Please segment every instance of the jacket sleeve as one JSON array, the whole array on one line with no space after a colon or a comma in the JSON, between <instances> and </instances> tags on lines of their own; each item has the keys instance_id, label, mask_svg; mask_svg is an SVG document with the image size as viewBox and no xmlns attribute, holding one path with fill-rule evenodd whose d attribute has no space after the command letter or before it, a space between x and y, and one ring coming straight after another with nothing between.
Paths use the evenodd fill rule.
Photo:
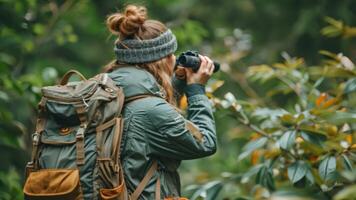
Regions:
<instances>
[{"instance_id":1,"label":"jacket sleeve","mask_svg":"<svg viewBox=\"0 0 356 200\"><path fill-rule=\"evenodd\" d=\"M180 160L189 159L193 159L207 156L216 152L216 145L217 143L215 129L215 124L212 112L212 107L207 97L202 94L195 94L188 97L188 117L186 119L170 104L163 100L158 103L147 112L148 117L155 130L147 135L150 153L156 156L162 156Z\"/></svg>"}]
</instances>

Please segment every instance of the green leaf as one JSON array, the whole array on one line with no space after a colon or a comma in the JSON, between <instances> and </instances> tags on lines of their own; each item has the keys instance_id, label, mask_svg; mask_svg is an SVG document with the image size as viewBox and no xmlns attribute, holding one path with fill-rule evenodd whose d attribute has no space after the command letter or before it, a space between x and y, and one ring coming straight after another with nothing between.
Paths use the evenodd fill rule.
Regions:
<instances>
[{"instance_id":1,"label":"green leaf","mask_svg":"<svg viewBox=\"0 0 356 200\"><path fill-rule=\"evenodd\" d=\"M261 108L257 108L253 110L252 116L255 117L260 120L267 119L275 120L279 117L283 115L288 114L289 113L285 110L280 108L279 109Z\"/></svg>"},{"instance_id":2,"label":"green leaf","mask_svg":"<svg viewBox=\"0 0 356 200\"><path fill-rule=\"evenodd\" d=\"M244 173L241 179L241 183L245 183L249 181L247 180L249 180L251 176L253 176L258 173L262 166L263 168L263 165L261 164L258 165L254 166L248 170L248 171Z\"/></svg>"},{"instance_id":3,"label":"green leaf","mask_svg":"<svg viewBox=\"0 0 356 200\"><path fill-rule=\"evenodd\" d=\"M220 181L212 181L205 184L201 187L195 192L194 193L190 199L193 200L200 199L209 200L213 200L217 199L217 197L223 186L223 183Z\"/></svg>"},{"instance_id":4,"label":"green leaf","mask_svg":"<svg viewBox=\"0 0 356 200\"><path fill-rule=\"evenodd\" d=\"M9 98L8 94L0 90L0 100L5 101L3 102L8 102L10 98Z\"/></svg>"},{"instance_id":5,"label":"green leaf","mask_svg":"<svg viewBox=\"0 0 356 200\"><path fill-rule=\"evenodd\" d=\"M300 180L306 175L308 167L307 166L305 162L301 161L296 161L288 167L288 176L291 182L294 183L298 182Z\"/></svg>"},{"instance_id":6,"label":"green leaf","mask_svg":"<svg viewBox=\"0 0 356 200\"><path fill-rule=\"evenodd\" d=\"M36 23L33 27L33 32L38 35L42 35L44 34L46 30L44 25L39 23Z\"/></svg>"},{"instance_id":7,"label":"green leaf","mask_svg":"<svg viewBox=\"0 0 356 200\"><path fill-rule=\"evenodd\" d=\"M350 186L345 188L336 194L333 198L333 200L355 200L356 192L356 185L352 185Z\"/></svg>"},{"instance_id":8,"label":"green leaf","mask_svg":"<svg viewBox=\"0 0 356 200\"><path fill-rule=\"evenodd\" d=\"M335 63L334 62L333 66L329 66L322 67L314 66L307 69L310 76L315 77L321 77L338 78L354 78L356 75L356 71L347 70L343 68L336 68L334 65L338 65Z\"/></svg>"},{"instance_id":9,"label":"green leaf","mask_svg":"<svg viewBox=\"0 0 356 200\"><path fill-rule=\"evenodd\" d=\"M316 145L321 146L323 145L323 142L325 142L327 138L326 136L318 133L303 131L301 131L301 137L307 141L311 143Z\"/></svg>"},{"instance_id":10,"label":"green leaf","mask_svg":"<svg viewBox=\"0 0 356 200\"><path fill-rule=\"evenodd\" d=\"M352 78L354 79L349 79L346 83L344 91L344 94L353 93L351 92L356 92L356 78Z\"/></svg>"},{"instance_id":11,"label":"green leaf","mask_svg":"<svg viewBox=\"0 0 356 200\"><path fill-rule=\"evenodd\" d=\"M30 40L25 40L22 44L23 48L28 52L32 52L33 51L35 46L34 47L34 42Z\"/></svg>"},{"instance_id":12,"label":"green leaf","mask_svg":"<svg viewBox=\"0 0 356 200\"><path fill-rule=\"evenodd\" d=\"M78 36L74 34L69 34L67 37L67 39L69 42L74 43L78 41Z\"/></svg>"},{"instance_id":13,"label":"green leaf","mask_svg":"<svg viewBox=\"0 0 356 200\"><path fill-rule=\"evenodd\" d=\"M321 118L322 117L329 122L335 125L341 125L345 123L356 123L356 113L352 113L337 111L335 112L325 112L320 114Z\"/></svg>"},{"instance_id":14,"label":"green leaf","mask_svg":"<svg viewBox=\"0 0 356 200\"><path fill-rule=\"evenodd\" d=\"M308 167L306 175L307 180L309 180L311 184L314 184L315 182L315 180L312 172L310 168Z\"/></svg>"},{"instance_id":15,"label":"green leaf","mask_svg":"<svg viewBox=\"0 0 356 200\"><path fill-rule=\"evenodd\" d=\"M186 44L194 45L198 45L202 42L204 37L206 37L209 33L205 28L201 22L193 20L186 20L184 24L178 28L175 28L173 31L176 36L179 43L183 45Z\"/></svg>"},{"instance_id":16,"label":"green leaf","mask_svg":"<svg viewBox=\"0 0 356 200\"><path fill-rule=\"evenodd\" d=\"M10 55L5 53L0 53L0 63L3 63L7 65L15 65L16 61L16 57L15 59L14 55ZM3 68L5 69L0 69L5 71L7 71L7 68ZM4 67L3 65L2 67Z\"/></svg>"},{"instance_id":17,"label":"green leaf","mask_svg":"<svg viewBox=\"0 0 356 200\"><path fill-rule=\"evenodd\" d=\"M348 181L351 182L356 182L356 170L352 171L344 170L345 171L341 171L340 175Z\"/></svg>"},{"instance_id":18,"label":"green leaf","mask_svg":"<svg viewBox=\"0 0 356 200\"><path fill-rule=\"evenodd\" d=\"M284 114L284 115L280 117L280 119L283 125L286 126L291 126L296 124L296 119L292 116L294 115L288 114Z\"/></svg>"},{"instance_id":19,"label":"green leaf","mask_svg":"<svg viewBox=\"0 0 356 200\"><path fill-rule=\"evenodd\" d=\"M322 77L318 79L313 86L313 88L316 88L320 86L321 84L325 79L326 78Z\"/></svg>"},{"instance_id":20,"label":"green leaf","mask_svg":"<svg viewBox=\"0 0 356 200\"><path fill-rule=\"evenodd\" d=\"M56 69L52 67L48 67L44 68L42 72L42 76L43 80L47 81L51 81L55 80L58 76L58 73Z\"/></svg>"},{"instance_id":21,"label":"green leaf","mask_svg":"<svg viewBox=\"0 0 356 200\"><path fill-rule=\"evenodd\" d=\"M279 140L279 144L281 149L287 150L291 148L294 145L296 137L296 131L292 130L285 132L281 137Z\"/></svg>"},{"instance_id":22,"label":"green leaf","mask_svg":"<svg viewBox=\"0 0 356 200\"><path fill-rule=\"evenodd\" d=\"M322 55L326 56L335 60L338 60L339 59L337 54L331 52L326 50L321 50L318 52Z\"/></svg>"},{"instance_id":23,"label":"green leaf","mask_svg":"<svg viewBox=\"0 0 356 200\"><path fill-rule=\"evenodd\" d=\"M256 176L256 184L259 184L269 189L270 190L274 190L275 188L274 180L273 177L272 170L267 167L268 166L263 166L259 171Z\"/></svg>"},{"instance_id":24,"label":"green leaf","mask_svg":"<svg viewBox=\"0 0 356 200\"><path fill-rule=\"evenodd\" d=\"M0 199L5 200L7 200L24 199L22 190L21 181L21 177L17 171L16 169L11 167L9 170L0 170L0 186L1 184L0 191L0 195L1 195Z\"/></svg>"},{"instance_id":25,"label":"green leaf","mask_svg":"<svg viewBox=\"0 0 356 200\"><path fill-rule=\"evenodd\" d=\"M322 179L326 180L330 179L330 175L336 170L336 158L333 156L328 156L320 163L319 168L319 173Z\"/></svg>"},{"instance_id":26,"label":"green leaf","mask_svg":"<svg viewBox=\"0 0 356 200\"><path fill-rule=\"evenodd\" d=\"M341 157L343 158L344 164L346 169L350 171L353 171L353 167L351 162L347 156L348 155L342 154Z\"/></svg>"},{"instance_id":27,"label":"green leaf","mask_svg":"<svg viewBox=\"0 0 356 200\"><path fill-rule=\"evenodd\" d=\"M332 25L337 28L342 29L343 27L344 26L342 21L334 19L335 18L329 17L325 17L324 20L331 25Z\"/></svg>"},{"instance_id":28,"label":"green leaf","mask_svg":"<svg viewBox=\"0 0 356 200\"><path fill-rule=\"evenodd\" d=\"M249 155L255 150L259 148L260 148L265 145L268 140L268 138L264 137L262 137L255 140L253 140L249 142L244 146L242 150L243 152L239 155L238 160L241 160L245 158Z\"/></svg>"},{"instance_id":29,"label":"green leaf","mask_svg":"<svg viewBox=\"0 0 356 200\"><path fill-rule=\"evenodd\" d=\"M247 73L246 73L249 78L253 81L259 81L262 83L263 83L271 79L275 76L275 71L270 66L266 65L256 65L254 66L250 66L248 69Z\"/></svg>"}]
</instances>

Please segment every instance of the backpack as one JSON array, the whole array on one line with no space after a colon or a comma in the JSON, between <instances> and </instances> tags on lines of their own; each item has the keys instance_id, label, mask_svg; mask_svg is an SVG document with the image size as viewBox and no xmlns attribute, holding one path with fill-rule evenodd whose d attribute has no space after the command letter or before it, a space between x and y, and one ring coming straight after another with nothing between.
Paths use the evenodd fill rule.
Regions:
<instances>
[{"instance_id":1,"label":"backpack","mask_svg":"<svg viewBox=\"0 0 356 200\"><path fill-rule=\"evenodd\" d=\"M62 77L59 85L43 87L41 100L38 106L38 115L35 132L32 136L33 142L31 159L26 166L26 180L23 190L25 199L32 200L75 200L87 199L124 200L136 200L139 196L157 169L157 161L154 162L141 182L133 193L129 194L126 186L122 166L120 161L121 143L124 121L121 114L124 104L149 95L140 95L125 99L123 89L115 84L105 72L87 80L79 71L71 70ZM78 75L82 81L68 83L69 78L74 74ZM158 178L156 185L156 199L160 199L160 182Z\"/></svg>"}]
</instances>

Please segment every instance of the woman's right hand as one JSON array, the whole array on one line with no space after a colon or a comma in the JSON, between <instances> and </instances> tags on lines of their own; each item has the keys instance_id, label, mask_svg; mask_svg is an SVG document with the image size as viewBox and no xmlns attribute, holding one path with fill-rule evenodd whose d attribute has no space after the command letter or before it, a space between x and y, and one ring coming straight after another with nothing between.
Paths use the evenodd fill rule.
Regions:
<instances>
[{"instance_id":1,"label":"woman's right hand","mask_svg":"<svg viewBox=\"0 0 356 200\"><path fill-rule=\"evenodd\" d=\"M209 57L200 55L199 56L201 62L199 70L196 72L192 72L194 71L190 68L185 68L186 74L186 81L188 85L197 83L198 84L205 85L213 73L214 69L214 65L212 60Z\"/></svg>"}]
</instances>

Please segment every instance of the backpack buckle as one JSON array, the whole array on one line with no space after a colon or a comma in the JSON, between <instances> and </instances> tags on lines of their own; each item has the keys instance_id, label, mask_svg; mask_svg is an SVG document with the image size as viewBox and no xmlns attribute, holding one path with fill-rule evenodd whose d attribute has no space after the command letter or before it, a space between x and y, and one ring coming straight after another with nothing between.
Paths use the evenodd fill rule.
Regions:
<instances>
[{"instance_id":1,"label":"backpack buckle","mask_svg":"<svg viewBox=\"0 0 356 200\"><path fill-rule=\"evenodd\" d=\"M36 132L32 134L32 140L35 145L37 145L39 141L39 137L40 135Z\"/></svg>"},{"instance_id":2,"label":"backpack buckle","mask_svg":"<svg viewBox=\"0 0 356 200\"><path fill-rule=\"evenodd\" d=\"M120 171L120 165L119 164L115 164L114 167L114 172L117 173Z\"/></svg>"},{"instance_id":3,"label":"backpack buckle","mask_svg":"<svg viewBox=\"0 0 356 200\"><path fill-rule=\"evenodd\" d=\"M27 162L26 167L29 168L34 168L34 164L33 161L29 161L31 162Z\"/></svg>"},{"instance_id":4,"label":"backpack buckle","mask_svg":"<svg viewBox=\"0 0 356 200\"><path fill-rule=\"evenodd\" d=\"M77 132L76 135L76 139L83 139L84 137L84 133L85 127L80 127Z\"/></svg>"}]
</instances>

